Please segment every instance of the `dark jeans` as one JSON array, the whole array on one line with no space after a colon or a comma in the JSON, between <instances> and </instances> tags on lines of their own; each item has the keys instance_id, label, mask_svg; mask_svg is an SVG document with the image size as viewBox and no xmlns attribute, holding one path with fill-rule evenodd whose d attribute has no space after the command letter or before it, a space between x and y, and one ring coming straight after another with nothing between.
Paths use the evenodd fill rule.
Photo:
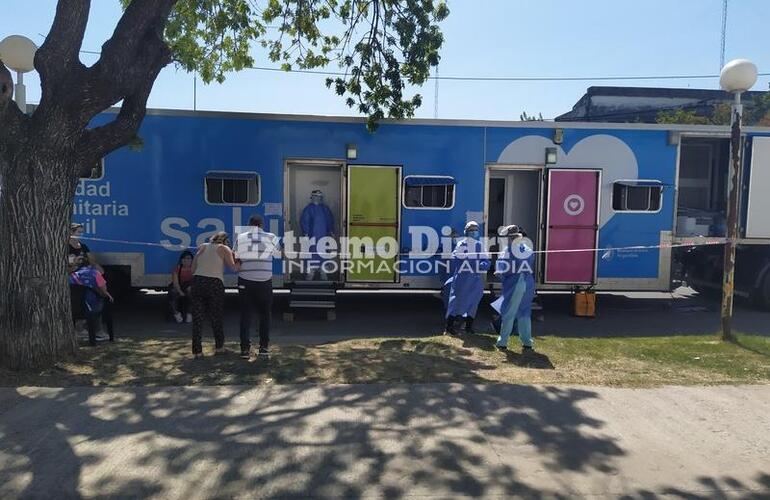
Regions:
<instances>
[{"instance_id":1,"label":"dark jeans","mask_svg":"<svg viewBox=\"0 0 770 500\"><path fill-rule=\"evenodd\" d=\"M224 347L223 309L225 294L224 284L221 279L201 276L195 276L191 287L193 323L192 334L192 353L196 354L202 352L202 345L201 341L203 324L207 316L210 320L217 349Z\"/></svg>"},{"instance_id":2,"label":"dark jeans","mask_svg":"<svg viewBox=\"0 0 770 500\"><path fill-rule=\"evenodd\" d=\"M100 328L100 324L104 326L111 342L114 341L114 334L112 314L112 305L107 301L104 306L103 310L100 312L86 312L86 322L90 345L96 345L96 334Z\"/></svg>"},{"instance_id":3,"label":"dark jeans","mask_svg":"<svg viewBox=\"0 0 770 500\"><path fill-rule=\"evenodd\" d=\"M179 313L183 315L183 316L190 312L190 291L191 283L180 283L180 288L185 295L183 296L178 294L173 284L169 288L169 295L168 293L170 310L172 315Z\"/></svg>"},{"instance_id":4,"label":"dark jeans","mask_svg":"<svg viewBox=\"0 0 770 500\"><path fill-rule=\"evenodd\" d=\"M259 317L259 348L267 348L269 343L269 337L273 296L272 280L264 281L252 281L239 278L238 283L238 289L240 305L240 328L241 350L245 351L251 348L250 334L253 312L256 308Z\"/></svg>"},{"instance_id":5,"label":"dark jeans","mask_svg":"<svg viewBox=\"0 0 770 500\"><path fill-rule=\"evenodd\" d=\"M97 312L92 312L87 309L85 298L85 294L88 290L85 286L70 285L71 301L71 308L73 323L79 320L85 319L90 345L96 345L96 334L100 329L100 325L104 326L109 336L110 341L114 341L114 334L112 310L112 302L105 300L101 311Z\"/></svg>"}]
</instances>

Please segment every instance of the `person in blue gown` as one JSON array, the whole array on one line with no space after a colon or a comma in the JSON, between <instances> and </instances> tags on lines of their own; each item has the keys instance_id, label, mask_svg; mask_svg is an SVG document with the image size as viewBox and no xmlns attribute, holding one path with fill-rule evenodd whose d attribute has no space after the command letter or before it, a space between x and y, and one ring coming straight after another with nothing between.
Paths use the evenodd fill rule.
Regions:
<instances>
[{"instance_id":1,"label":"person in blue gown","mask_svg":"<svg viewBox=\"0 0 770 500\"><path fill-rule=\"evenodd\" d=\"M311 194L311 202L303 209L300 219L300 225L304 236L312 238L313 242L310 246L310 256L307 262L308 268L306 274L308 280L313 279L315 269L320 269L320 275L322 280L326 280L327 276L322 266L323 262L320 255L317 253L316 244L322 237L334 237L335 222L334 217L330 209L323 201L323 194L321 190L314 190Z\"/></svg>"},{"instance_id":2,"label":"person in blue gown","mask_svg":"<svg viewBox=\"0 0 770 500\"><path fill-rule=\"evenodd\" d=\"M513 232L521 229L509 226L500 236L509 236L510 242L497 260L495 274L499 276L502 282L503 301L500 309L502 317L500 334L496 342L496 347L501 350L507 350L510 336L516 322L519 339L525 352L531 351L533 347L531 316L532 303L535 293L534 266L534 254L532 242L520 232Z\"/></svg>"},{"instance_id":3,"label":"person in blue gown","mask_svg":"<svg viewBox=\"0 0 770 500\"><path fill-rule=\"evenodd\" d=\"M473 323L479 303L483 296L484 283L483 278L490 265L490 261L479 239L479 224L474 221L469 221L464 228L465 237L458 242L452 254L451 268L452 274L447 283L449 290L446 313L446 334L457 335L456 323L464 318L466 333L473 333Z\"/></svg>"}]
</instances>

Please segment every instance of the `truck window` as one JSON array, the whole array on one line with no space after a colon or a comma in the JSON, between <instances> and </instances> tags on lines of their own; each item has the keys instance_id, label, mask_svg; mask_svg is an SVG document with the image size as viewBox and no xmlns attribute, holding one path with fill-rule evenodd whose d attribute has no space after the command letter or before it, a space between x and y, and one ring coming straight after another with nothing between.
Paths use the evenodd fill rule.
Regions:
<instances>
[{"instance_id":1,"label":"truck window","mask_svg":"<svg viewBox=\"0 0 770 500\"><path fill-rule=\"evenodd\" d=\"M256 173L248 172L210 172L206 174L205 183L205 199L207 203L215 205L257 205L260 200L260 188L259 177Z\"/></svg>"},{"instance_id":2,"label":"truck window","mask_svg":"<svg viewBox=\"0 0 770 500\"><path fill-rule=\"evenodd\" d=\"M455 182L453 178L449 177L430 177L406 176L404 184L404 207L409 208L442 209L449 209L453 207L455 199Z\"/></svg>"},{"instance_id":3,"label":"truck window","mask_svg":"<svg viewBox=\"0 0 770 500\"><path fill-rule=\"evenodd\" d=\"M659 183L639 181L620 181L613 184L613 209L616 211L655 212L659 211L661 207L662 192L663 186Z\"/></svg>"}]
</instances>

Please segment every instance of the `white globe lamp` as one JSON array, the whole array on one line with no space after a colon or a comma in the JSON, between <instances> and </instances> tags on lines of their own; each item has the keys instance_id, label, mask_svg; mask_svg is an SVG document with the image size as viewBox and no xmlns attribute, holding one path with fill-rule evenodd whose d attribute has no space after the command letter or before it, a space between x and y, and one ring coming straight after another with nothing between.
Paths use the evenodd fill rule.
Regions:
<instances>
[{"instance_id":1,"label":"white globe lamp","mask_svg":"<svg viewBox=\"0 0 770 500\"><path fill-rule=\"evenodd\" d=\"M722 69L720 75L720 85L723 90L733 93L738 92L743 92L748 90L756 83L758 73L756 65L747 59L737 59L729 62Z\"/></svg>"},{"instance_id":2,"label":"white globe lamp","mask_svg":"<svg viewBox=\"0 0 770 500\"><path fill-rule=\"evenodd\" d=\"M15 99L17 104L21 111L26 113L26 89L23 80L23 74L34 70L34 58L37 48L33 41L26 37L18 35L11 35L0 41L0 58L7 67L17 72L17 81L15 87Z\"/></svg>"}]
</instances>

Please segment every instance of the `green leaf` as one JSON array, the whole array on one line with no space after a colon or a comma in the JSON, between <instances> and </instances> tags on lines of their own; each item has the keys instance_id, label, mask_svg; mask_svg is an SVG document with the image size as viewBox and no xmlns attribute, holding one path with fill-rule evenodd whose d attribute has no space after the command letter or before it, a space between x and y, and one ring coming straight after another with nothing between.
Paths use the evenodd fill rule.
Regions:
<instances>
[{"instance_id":1,"label":"green leaf","mask_svg":"<svg viewBox=\"0 0 770 500\"><path fill-rule=\"evenodd\" d=\"M400 119L411 117L422 102L420 95L406 96L408 85L420 86L427 81L432 67L439 64L439 53L444 41L438 24L450 14L447 5L443 0L262 0L178 0L165 30L165 37L173 51L176 64L187 71L196 71L205 83L225 81L229 73L254 66L252 47L263 47L267 52L267 58L285 71L325 67L336 60L346 76L325 80L326 86L345 99L345 104L369 116L367 126L372 130L378 120L388 117ZM121 0L124 7L132 0Z\"/></svg>"}]
</instances>

